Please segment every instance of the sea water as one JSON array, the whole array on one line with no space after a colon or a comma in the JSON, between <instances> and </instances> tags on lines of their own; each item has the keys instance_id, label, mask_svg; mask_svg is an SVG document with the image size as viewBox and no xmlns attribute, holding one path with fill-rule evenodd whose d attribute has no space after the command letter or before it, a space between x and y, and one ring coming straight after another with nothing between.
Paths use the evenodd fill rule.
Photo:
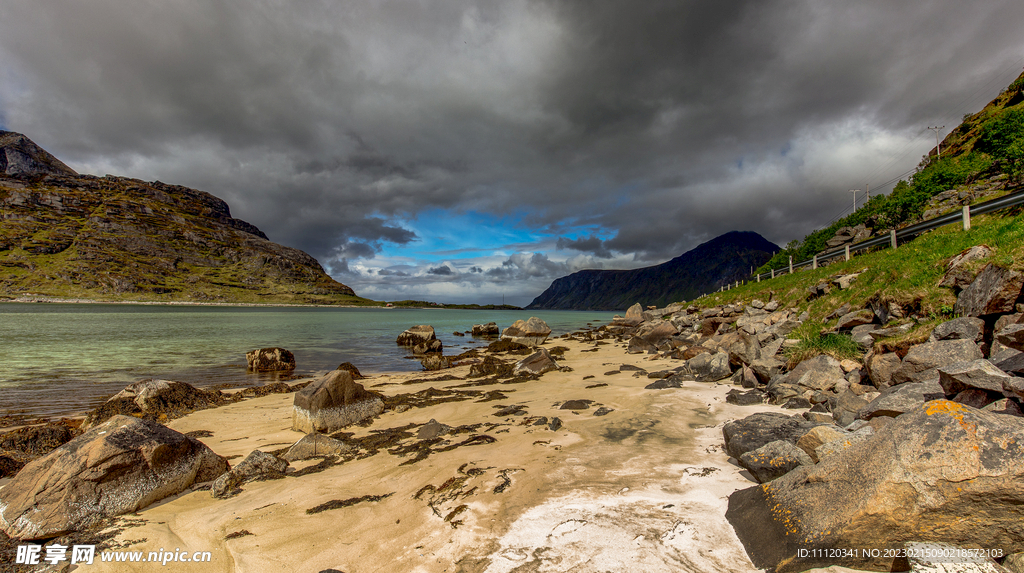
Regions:
<instances>
[{"instance_id":1,"label":"sea water","mask_svg":"<svg viewBox=\"0 0 1024 573\"><path fill-rule=\"evenodd\" d=\"M355 364L364 374L421 370L420 363L394 341L404 329L421 324L432 325L448 356L473 348L483 348L490 341L452 334L471 330L472 325L495 321L502 330L516 320L536 316L546 321L555 336L587 326L609 323L614 313L586 311L504 311L476 310L293 307L256 307L1 303L0 308L0 415L13 413L49 417L83 412L91 409L132 382L149 377L188 382L203 388L217 385L254 386L274 379L273 375L248 373L244 354L253 349L276 346L290 350L296 356L296 376L333 369L345 361Z\"/></svg>"}]
</instances>

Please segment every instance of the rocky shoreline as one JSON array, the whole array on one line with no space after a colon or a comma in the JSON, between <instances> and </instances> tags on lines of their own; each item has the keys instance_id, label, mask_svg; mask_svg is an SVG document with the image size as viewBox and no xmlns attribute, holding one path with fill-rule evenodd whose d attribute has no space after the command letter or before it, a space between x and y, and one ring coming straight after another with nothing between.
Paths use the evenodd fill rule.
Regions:
<instances>
[{"instance_id":1,"label":"rocky shoreline","mask_svg":"<svg viewBox=\"0 0 1024 573\"><path fill-rule=\"evenodd\" d=\"M800 351L807 313L770 299L705 308L681 304L645 309L636 304L610 324L553 338L540 319L517 321L486 349L447 357L429 325L412 326L395 340L420 354L425 372L365 377L351 364L317 379L232 392L209 392L171 381L147 381L129 386L81 423L20 430L2 436L12 464L24 463L0 488L0 525L15 543L98 539L103 548L148 551L176 545L213 552L213 571L258 571L281 567L318 571L396 570L510 572L527 570L806 571L839 565L864 570L940 571L943 562L926 556L941 550L986 557L963 571L1024 571L1024 490L1021 362L1024 355L1024 275L991 264L971 273L952 261L947 272L961 316L939 324L922 338L914 309L876 300L835 309L822 336L845 336L857 344L849 356ZM283 348L250 353L250 367L294 369ZM856 272L809 288L810 298L857 281ZM142 567L106 564L96 570L135 571ZM96 508L84 514L61 510L62 505ZM114 460L90 466L82 458ZM475 325L491 336L497 326ZM76 485L85 471L89 487Z\"/></svg>"}]
</instances>

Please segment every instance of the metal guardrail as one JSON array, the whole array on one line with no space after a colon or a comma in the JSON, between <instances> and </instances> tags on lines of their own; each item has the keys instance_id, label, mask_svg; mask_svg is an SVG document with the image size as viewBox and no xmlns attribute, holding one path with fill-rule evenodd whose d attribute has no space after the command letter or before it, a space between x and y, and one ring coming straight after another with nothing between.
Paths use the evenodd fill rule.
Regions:
<instances>
[{"instance_id":1,"label":"metal guardrail","mask_svg":"<svg viewBox=\"0 0 1024 573\"><path fill-rule=\"evenodd\" d=\"M993 213L1008 208L1024 204L1024 190L1019 190L1004 196L972 206L965 206L961 212L954 212L900 229L891 230L886 234L879 235L851 245L846 248L822 253L811 259L791 264L787 268L751 276L745 282L766 280L794 272L805 267L815 268L819 265L839 257L847 258L860 251L885 246L895 247L926 232L959 222L964 224L965 229L969 228L971 216ZM734 288L728 284L720 292Z\"/></svg>"}]
</instances>

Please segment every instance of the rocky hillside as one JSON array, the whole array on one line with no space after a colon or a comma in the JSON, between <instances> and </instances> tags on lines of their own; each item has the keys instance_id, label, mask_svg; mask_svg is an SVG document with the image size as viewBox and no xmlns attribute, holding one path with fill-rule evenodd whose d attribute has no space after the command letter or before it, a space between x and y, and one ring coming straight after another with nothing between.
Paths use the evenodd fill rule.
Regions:
<instances>
[{"instance_id":1,"label":"rocky hillside","mask_svg":"<svg viewBox=\"0 0 1024 573\"><path fill-rule=\"evenodd\" d=\"M105 300L205 301L237 302L362 303L352 289L330 278L312 255L271 242L256 226L231 217L228 205L214 195L186 187L113 176L80 175L20 134L0 130L0 297L12 298L28 295Z\"/></svg>"},{"instance_id":2,"label":"rocky hillside","mask_svg":"<svg viewBox=\"0 0 1024 573\"><path fill-rule=\"evenodd\" d=\"M663 307L675 301L692 299L701 294L714 291L725 285L748 277L751 269L763 264L780 248L756 233L733 231L706 242L680 256L660 265L632 270L584 270L556 280L526 308L533 309L614 310L628 307L634 303Z\"/></svg>"}]
</instances>

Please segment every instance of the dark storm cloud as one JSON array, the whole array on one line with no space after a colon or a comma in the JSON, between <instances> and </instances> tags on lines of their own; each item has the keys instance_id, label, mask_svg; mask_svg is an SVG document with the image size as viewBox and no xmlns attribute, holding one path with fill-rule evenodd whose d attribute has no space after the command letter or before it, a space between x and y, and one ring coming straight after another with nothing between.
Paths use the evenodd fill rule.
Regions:
<instances>
[{"instance_id":1,"label":"dark storm cloud","mask_svg":"<svg viewBox=\"0 0 1024 573\"><path fill-rule=\"evenodd\" d=\"M435 275L446 276L450 276L454 274L451 268L443 264L442 266L431 268L427 271L428 274Z\"/></svg>"},{"instance_id":2,"label":"dark storm cloud","mask_svg":"<svg viewBox=\"0 0 1024 573\"><path fill-rule=\"evenodd\" d=\"M753 230L780 244L801 236L847 208L850 189L883 182L911 168L931 144L926 125L954 126L962 114L978 109L1021 71L1023 4L1019 0L831 3L811 0L659 1L360 2L231 4L190 0L97 1L17 0L0 4L0 122L25 134L82 172L122 174L195 186L226 199L235 216L259 225L273 240L309 251L334 272L355 275L351 263L379 257L384 247L418 240L406 223L423 210L453 209L493 214L521 213L523 224L557 235L579 236L575 224L601 228L601 235L560 241L558 247L605 258L614 252L652 263L667 259L730 229ZM535 252L469 273L493 280L513 281L557 274L574 266ZM410 280L437 281L447 277L418 271Z\"/></svg>"},{"instance_id":3,"label":"dark storm cloud","mask_svg":"<svg viewBox=\"0 0 1024 573\"><path fill-rule=\"evenodd\" d=\"M560 237L557 241L556 245L558 250L569 249L578 251L591 253L596 256L602 258L611 258L613 253L606 247L605 242L596 236L591 235L584 238L570 240L564 237Z\"/></svg>"}]
</instances>

